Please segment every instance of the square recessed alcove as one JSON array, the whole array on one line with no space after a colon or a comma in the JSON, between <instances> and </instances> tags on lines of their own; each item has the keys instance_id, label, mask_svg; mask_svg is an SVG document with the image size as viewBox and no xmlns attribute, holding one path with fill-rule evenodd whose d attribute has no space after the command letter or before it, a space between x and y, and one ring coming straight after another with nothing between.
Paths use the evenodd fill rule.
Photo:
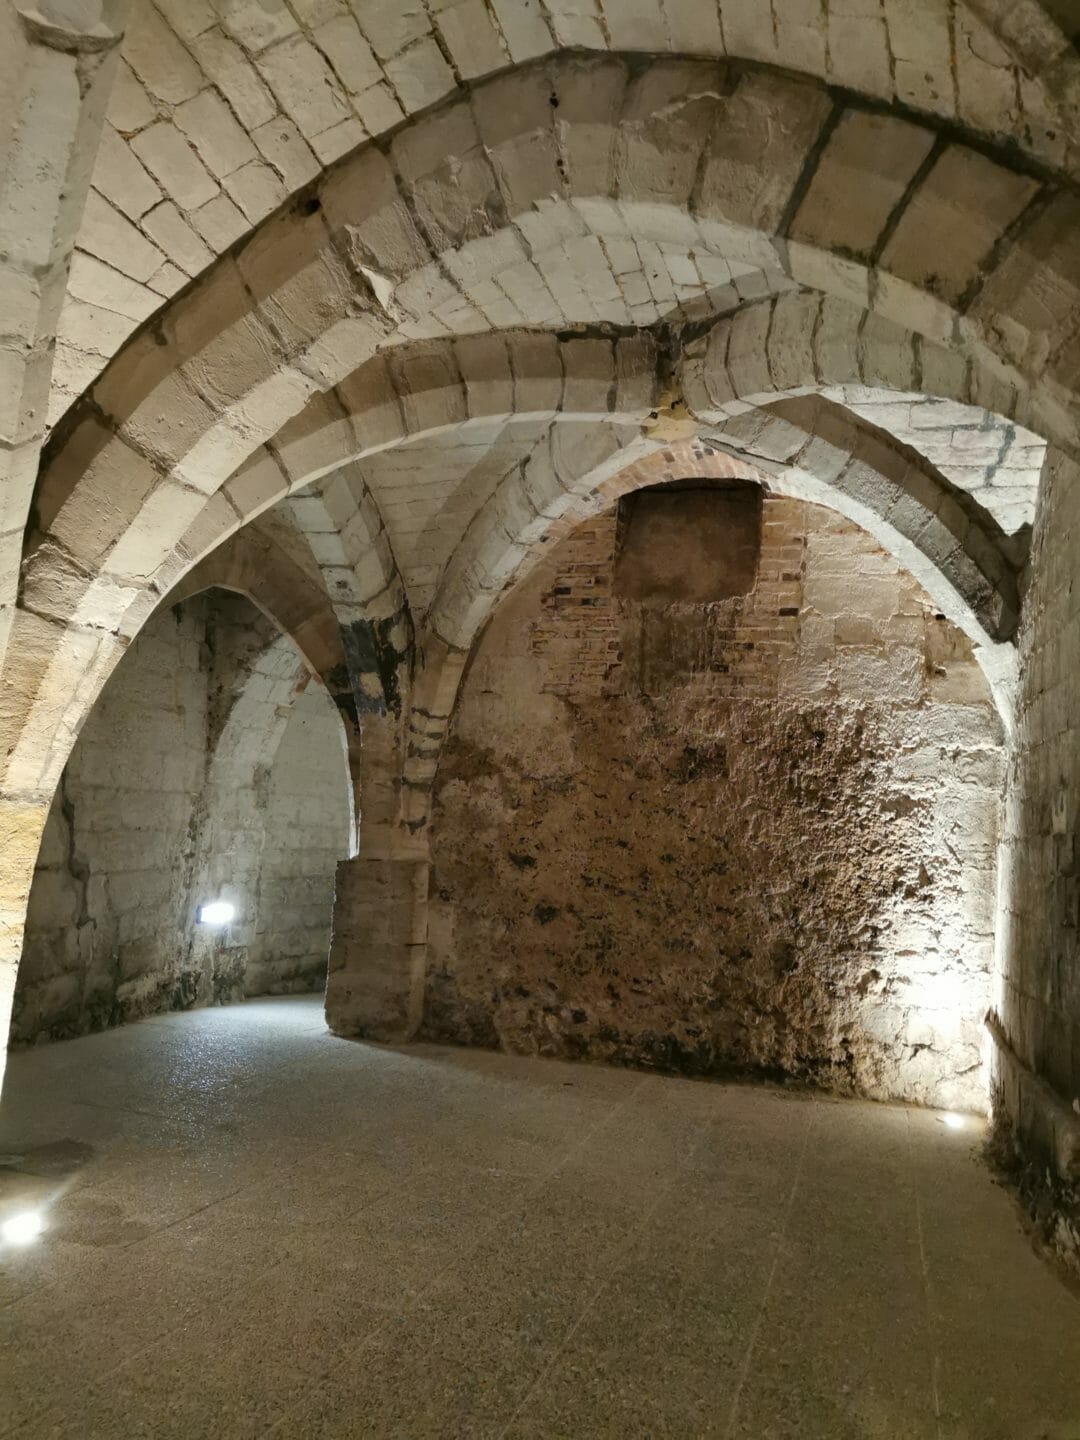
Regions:
<instances>
[{"instance_id":1,"label":"square recessed alcove","mask_svg":"<svg viewBox=\"0 0 1080 1440\"><path fill-rule=\"evenodd\" d=\"M755 586L762 539L763 492L758 484L736 480L708 483L689 479L638 491L620 499L613 585L615 595L648 606L708 604L748 594Z\"/></svg>"}]
</instances>

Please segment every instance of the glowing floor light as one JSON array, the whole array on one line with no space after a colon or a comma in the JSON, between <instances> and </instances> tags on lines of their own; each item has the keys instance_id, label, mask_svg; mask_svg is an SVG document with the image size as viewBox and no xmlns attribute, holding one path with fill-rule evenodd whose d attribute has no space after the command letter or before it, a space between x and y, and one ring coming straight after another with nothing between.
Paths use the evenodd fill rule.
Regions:
<instances>
[{"instance_id":1,"label":"glowing floor light","mask_svg":"<svg viewBox=\"0 0 1080 1440\"><path fill-rule=\"evenodd\" d=\"M214 926L227 925L235 916L235 906L227 901L212 901L197 907L197 919L199 923Z\"/></svg>"},{"instance_id":2,"label":"glowing floor light","mask_svg":"<svg viewBox=\"0 0 1080 1440\"><path fill-rule=\"evenodd\" d=\"M37 1211L26 1211L10 1216L0 1224L0 1240L9 1245L26 1245L32 1243L45 1229L43 1216Z\"/></svg>"}]
</instances>

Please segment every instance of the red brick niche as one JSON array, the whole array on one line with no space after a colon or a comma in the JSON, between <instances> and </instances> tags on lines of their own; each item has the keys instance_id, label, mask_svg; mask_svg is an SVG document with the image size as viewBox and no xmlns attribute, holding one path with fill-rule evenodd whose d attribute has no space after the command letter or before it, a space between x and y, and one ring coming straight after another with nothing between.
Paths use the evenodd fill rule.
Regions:
<instances>
[{"instance_id":1,"label":"red brick niche","mask_svg":"<svg viewBox=\"0 0 1080 1440\"><path fill-rule=\"evenodd\" d=\"M792 519L804 508L797 502L765 496L757 484L719 481L715 486L687 486L666 495L663 490L640 491L641 499L666 499L671 538L700 529L703 511L718 522L697 577L682 581L698 598L664 600L680 580L667 581L656 561L634 575L640 551L647 549L651 503L637 510L638 495L622 497L616 508L582 525L560 545L552 579L538 596L542 616L529 624L530 650L542 664L542 690L567 697L622 693L628 688L647 694L662 693L679 675L707 693L776 695L783 661L795 659L806 537ZM638 526L639 544L631 551L622 538ZM673 574L678 551L673 547L667 561ZM687 507L681 523L672 516L682 503ZM722 522L731 518L734 531L724 535Z\"/></svg>"},{"instance_id":2,"label":"red brick niche","mask_svg":"<svg viewBox=\"0 0 1080 1440\"><path fill-rule=\"evenodd\" d=\"M667 582L654 559L634 596L619 592L621 522L614 508L567 535L507 601L482 638L463 688L436 784L425 1033L441 1039L705 1074L745 1072L810 1079L834 1087L951 1105L979 1103L981 1022L989 990L1000 741L993 705L966 638L939 617L929 597L871 538L829 510L760 492L760 550L749 590L707 599L695 579L690 598L657 598Z\"/></svg>"}]
</instances>

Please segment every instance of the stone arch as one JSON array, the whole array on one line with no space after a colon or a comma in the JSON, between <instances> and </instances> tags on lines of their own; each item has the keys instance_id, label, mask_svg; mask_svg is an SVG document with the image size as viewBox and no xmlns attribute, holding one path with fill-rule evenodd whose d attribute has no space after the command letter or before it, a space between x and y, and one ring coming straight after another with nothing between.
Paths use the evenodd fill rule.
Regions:
<instances>
[{"instance_id":1,"label":"stone arch","mask_svg":"<svg viewBox=\"0 0 1080 1440\"><path fill-rule=\"evenodd\" d=\"M738 472L765 483L769 489L830 506L859 524L910 570L954 623L971 637L1006 714L1015 662L1011 641L1018 616L1017 565L1001 531L929 466L839 408L813 396L747 412L740 427L696 442L683 441L634 460L632 449L613 459L614 475L591 471L590 484L563 522L540 526L537 515L526 508L531 478L527 470L513 478L515 493L493 496L489 513L481 514L455 556L431 623L434 634L451 648L465 652L506 588L517 580L567 526L611 505L612 499L683 464L689 474L733 474L725 463L703 470L701 457L729 453Z\"/></svg>"},{"instance_id":2,"label":"stone arch","mask_svg":"<svg viewBox=\"0 0 1080 1440\"><path fill-rule=\"evenodd\" d=\"M239 497L246 496L256 517L296 487L307 485L358 456L413 437L466 425L479 416L553 415L564 405L609 419L612 414L635 426L647 416L655 395L655 345L651 337L562 341L546 335L511 337L509 353L503 350L503 384L496 384L482 369L458 373L458 357L449 346L420 347L419 353L362 367L327 396L317 396L233 477L209 507L225 506L232 518L221 537L196 524L185 543L204 556L240 528ZM45 541L31 561L24 587L24 605L15 618L24 643L14 654L20 671L13 690L30 702L31 714L21 742L16 739L7 775L26 793L51 793L81 714L142 622L193 563L183 548L169 552L153 583L115 585L109 577L78 577L79 600L66 586L71 577ZM394 381L417 386L399 400ZM81 676L81 686L72 693L71 670L75 663ZM164 552L164 540L153 539L155 554Z\"/></svg>"},{"instance_id":3,"label":"stone arch","mask_svg":"<svg viewBox=\"0 0 1080 1440\"><path fill-rule=\"evenodd\" d=\"M251 600L293 644L312 673L319 678L342 710L348 714L347 688L342 690L345 655L327 598L315 581L275 542L275 538L255 524L246 528L201 561L159 603L175 604L211 588L230 590Z\"/></svg>"},{"instance_id":4,"label":"stone arch","mask_svg":"<svg viewBox=\"0 0 1080 1440\"><path fill-rule=\"evenodd\" d=\"M1077 292L1070 251L1075 201L1052 182L905 119L883 116L808 83L750 68L735 75L712 62L658 61L638 75L622 60L568 58L494 78L401 130L385 147L367 146L322 180L308 201L272 219L167 308L158 324L129 343L61 427L49 449L37 498L37 541L81 597L87 572L112 577L92 603L105 619L107 591L144 584L179 543L190 558L229 532L241 518L219 487L281 421L383 347L425 336L486 331L524 324L649 323L723 311L745 292L806 286L871 305L876 316L914 315L916 328L990 374L1009 373L1020 388L1041 379L1059 390L1054 429L1076 440L1065 402L1074 380L1070 343ZM684 257L692 255L724 269L677 288ZM107 516L90 531L78 500L101 501L105 473L110 477ZM627 305L618 274L641 277L643 300ZM611 260L632 228L638 259ZM832 200L840 183L852 200L841 216ZM444 164L451 149L458 169L451 185Z\"/></svg>"},{"instance_id":5,"label":"stone arch","mask_svg":"<svg viewBox=\"0 0 1080 1440\"><path fill-rule=\"evenodd\" d=\"M172 606L199 593L215 588L239 594L250 600L292 646L309 673L325 687L338 712L350 783L350 823L354 849L359 816L362 731L346 650L336 616L322 587L278 542L274 534L255 522L202 560L160 603Z\"/></svg>"},{"instance_id":6,"label":"stone arch","mask_svg":"<svg viewBox=\"0 0 1080 1440\"><path fill-rule=\"evenodd\" d=\"M517 104L508 107L505 76L400 131L387 150L369 146L328 177L302 210L279 215L171 306L158 326L131 342L60 429L48 454L37 501L37 538L23 593L54 592L51 607L108 625L126 590L142 588L179 546L188 563L243 519L219 486L272 427L381 346L426 333L491 329L533 317L556 326L600 317L587 296L605 292L588 267L598 261L614 283L619 264L606 254L632 223L638 242L717 259L730 278L719 286L695 274L713 312L739 300L739 272L766 289L812 283L833 294L870 297L878 315L912 310L926 334L951 340L963 310L960 341L976 362L988 337L1031 377L1053 368L1072 323L1028 298L1027 273L1034 266L1072 295L1063 231L1072 201L1049 182L1000 164L905 120L882 128L881 117L803 83L753 70L734 77L697 62L665 61L634 77L624 62L609 59L534 67L515 76ZM964 174L974 247L961 248L949 276L926 269L961 216L939 199L943 167ZM560 273L568 280L563 306L529 317L496 282L538 275L536 257L550 252L561 264L540 286L549 297ZM864 207L837 233L830 189L854 175L867 183L847 186ZM653 297L618 313L640 324L672 312ZM442 183L448 139L459 141L461 170L452 187ZM109 498L94 528L84 524L85 502L99 503L106 472ZM982 201L997 196L993 236L976 219ZM770 108L777 122L765 137L753 125ZM664 261L674 309L684 308ZM759 177L748 183L748 145Z\"/></svg>"},{"instance_id":7,"label":"stone arch","mask_svg":"<svg viewBox=\"0 0 1080 1440\"><path fill-rule=\"evenodd\" d=\"M38 888L22 966L21 1039L76 1033L158 1010L303 984L328 954L334 866L355 849L355 825L342 716L296 643L270 616L266 586L257 605L245 596L238 567L221 565L156 615L91 714L55 797L34 877ZM219 934L196 924L196 905L218 897L238 901L237 923ZM300 773L317 808L306 812L289 800ZM283 741L288 745L288 763L276 764Z\"/></svg>"},{"instance_id":8,"label":"stone arch","mask_svg":"<svg viewBox=\"0 0 1080 1440\"><path fill-rule=\"evenodd\" d=\"M285 493L290 485L308 484L357 457L416 435L467 425L480 417L554 414L638 427L656 407L661 351L653 335L561 339L550 333L514 335L422 346L363 365L328 396L317 396L236 474L213 503L226 504L229 490L250 496L255 514ZM917 380L933 392L968 401L999 399L1006 414L1019 409L1015 388L1000 386L991 394L978 368L942 347L844 303L815 295L791 294L742 310L690 345L678 377L695 418L709 423L775 392L783 380L838 384L851 380L910 388ZM57 576L47 543L31 559L25 595L33 597L34 613L21 612L28 631L55 630L42 614L55 604L55 621L65 618L64 576ZM67 649L86 653L104 676L120 649L103 628L70 628ZM115 593L124 609L121 629L130 635L157 598L155 588L123 585ZM767 336L770 359L744 374L738 372L736 340L744 333ZM25 691L41 705L70 663L67 652ZM189 564L179 550L162 569L159 584ZM241 523L232 505L230 529ZM717 349L719 333L728 337L724 350ZM86 610L79 604L74 619L81 620ZM561 490L554 502L566 503Z\"/></svg>"},{"instance_id":9,"label":"stone arch","mask_svg":"<svg viewBox=\"0 0 1080 1440\"><path fill-rule=\"evenodd\" d=\"M345 649L324 593L264 532L252 527L200 563L165 599L164 608L213 590L229 592L250 601L268 623L268 642L254 658L245 683L219 719L218 734L212 745L212 765L228 755L228 763L269 768L287 726L291 704L314 683L327 693L337 718L349 815L349 854L355 854L360 808L360 756L363 742L347 668Z\"/></svg>"},{"instance_id":10,"label":"stone arch","mask_svg":"<svg viewBox=\"0 0 1080 1440\"><path fill-rule=\"evenodd\" d=\"M254 952L257 942L256 921L260 919L261 888L272 814L268 804L268 781L297 704L313 682L326 689L318 672L313 672L291 635L269 616L274 633L263 649L249 659L243 686L227 699L211 733L210 756L199 828L199 842L192 878L193 898L225 899L237 905L237 919L229 940ZM343 808L348 820L345 845L330 861L331 876L338 863L356 854L359 800L353 754L341 709L334 705L340 746L340 781L348 795ZM195 960L213 951L215 937L196 928L191 941ZM244 843L248 829L261 826L261 841L256 851ZM328 956L332 886L326 906L326 952Z\"/></svg>"},{"instance_id":11,"label":"stone arch","mask_svg":"<svg viewBox=\"0 0 1080 1440\"><path fill-rule=\"evenodd\" d=\"M355 853L361 802L361 760L363 735L342 635L325 592L267 531L257 524L244 529L194 567L157 607L174 606L214 589L245 597L266 619L273 634L249 678L259 677L261 684L245 687L223 719L215 755L229 732L238 736L247 733L250 755L259 755L268 767L284 732L292 700L313 680L325 690L337 714L349 795L349 852ZM226 748L239 749L239 742Z\"/></svg>"},{"instance_id":12,"label":"stone arch","mask_svg":"<svg viewBox=\"0 0 1080 1440\"><path fill-rule=\"evenodd\" d=\"M293 506L326 536L328 562L341 560L338 524L354 552L353 568L333 564L326 583L346 582L352 601L367 605L384 595L398 607L390 616L337 613L347 626L358 619L365 630L349 662L360 703L381 703L380 694L408 646L407 627L381 519L352 467L358 459L420 436L450 435L489 420L558 419L547 459L508 477L496 507L484 507L464 536L432 610L431 628L455 649L464 647L531 544L540 540L551 521L578 506L603 479L657 443L639 430L659 402L661 350L653 335L562 339L549 333L512 333L476 339L428 343L372 360L324 396L317 396L228 482L224 491L249 496L256 511L304 485ZM935 346L897 327L817 296L786 295L739 312L690 345L678 375L695 420L724 422L747 405L775 401L778 378L792 391L850 382L910 387L930 371ZM1010 577L978 516L961 516L975 559L968 567L969 601L992 570L994 594ZM745 376L729 358L741 329L768 337L766 367ZM954 398L970 397L972 368L942 366L932 384ZM382 664L369 630L372 622L383 623L394 663ZM558 447L558 436L574 432L577 444ZM940 547L939 559L959 553L954 545ZM153 595L135 596L135 614ZM727 349L718 348L717 333L728 337ZM970 630L969 603L960 620ZM717 383L729 399L718 405ZM828 325L839 338L830 349Z\"/></svg>"},{"instance_id":13,"label":"stone arch","mask_svg":"<svg viewBox=\"0 0 1080 1440\"><path fill-rule=\"evenodd\" d=\"M904 557L954 620L985 650L999 680L1002 669L996 646L1014 634L1018 610L1017 573L1025 557L990 517L921 458L817 393L826 384L858 383L912 389L924 376L928 349L916 336L833 302L833 323L847 327L853 344L834 355L817 335L826 301L814 296L786 296L748 309L692 345L676 372L682 386L681 415L672 422L686 434L715 424L721 439L776 476L801 467L803 483L816 482L818 499L858 511L851 515ZM590 456L583 446L565 447L565 458L550 450L511 476L477 515L452 558L429 619L429 628L451 647L465 650L503 587L561 514L572 509L578 519L603 500L608 472L623 468L634 456L613 445ZM740 319L746 330L765 339L761 354L745 346L757 368L746 371L728 365L731 331ZM952 384L951 399L965 396L964 384ZM647 449L661 443L648 438L635 442ZM950 377L945 372L934 382L943 389Z\"/></svg>"},{"instance_id":14,"label":"stone arch","mask_svg":"<svg viewBox=\"0 0 1080 1440\"><path fill-rule=\"evenodd\" d=\"M995 398L1016 410L1016 391L977 389L971 366L950 366L924 338L825 296L788 295L745 309L690 345L675 369L677 398L668 404L652 434L697 435L714 419L721 434L713 445L672 445L631 433L619 444L610 434L592 454L579 444L565 446L569 473L553 451L532 456L483 506L454 552L428 619L404 765L409 782L401 813L415 833L426 826L428 798L460 679L476 636L507 588L526 572L550 542L630 489L687 474L751 475L778 491L832 506L867 530L912 572L950 619L971 638L1003 719L1010 726L1015 696L1019 577L1027 558L1025 537L1012 541L990 516L921 457L820 394L828 387L850 384L908 390L921 383L964 403Z\"/></svg>"},{"instance_id":15,"label":"stone arch","mask_svg":"<svg viewBox=\"0 0 1080 1440\"><path fill-rule=\"evenodd\" d=\"M340 464L290 501L324 549L327 588L355 585L353 572L340 566L343 540L377 536L383 551L360 551L354 562L367 570L365 603L386 589L391 556L376 503L367 491L354 454L366 429L365 414L345 409L361 403L384 414L373 453L409 439L406 413L423 435L455 436L491 417L512 423L516 405L535 403L537 396L514 395L514 363L528 344L545 347L563 387L548 389L547 403L601 403L616 375L623 386L632 382L632 346L514 335L420 348L417 354L396 356L393 375L385 362L373 361L337 392L332 408L314 400L269 448L286 474L297 481ZM730 429L721 438L757 461L757 473L772 472L772 488L812 496L845 511L901 558L976 643L1005 709L1013 656L996 642L1011 636L1017 609L1015 558L994 523L927 464L839 408L821 399L788 402L786 449L744 445ZM511 472L462 537L436 600L425 645L443 641L464 652L497 597L563 513L578 519L605 494L604 476L624 469L636 454L656 447L628 423L625 433L594 418L559 413L544 431L545 444ZM434 763L445 706L438 705L410 730L405 769L418 789ZM795 473L794 458L813 438L812 472ZM860 370L843 372L846 380L877 375L870 360ZM640 376L637 398L656 394ZM765 412L737 423L764 425ZM372 695L380 693L379 676L373 675Z\"/></svg>"},{"instance_id":16,"label":"stone arch","mask_svg":"<svg viewBox=\"0 0 1080 1440\"><path fill-rule=\"evenodd\" d=\"M488 421L510 424L538 418L547 422L547 453L504 481L501 500L519 513L495 521L485 505L452 556L453 570L472 576L472 587L497 593L512 571L515 559L484 544L484 526L524 547L543 537L546 525L582 501L611 471L629 463L623 447L659 444L637 429L659 396L661 353L651 337L581 340L514 332L466 341L430 343L368 362L326 397L316 397L250 462L306 487L289 500L301 529L320 537L326 584L345 606L380 607L388 619L406 604L383 519L362 475L362 459L424 436L455 438ZM785 296L742 312L713 328L729 341L736 320L767 339L762 371L724 373L728 405L716 406L714 368L725 365L729 351L716 346L717 333L691 343L677 372L686 392L688 424L699 418L722 428L724 442L748 449L762 462L788 460L803 447L789 443L797 425L820 439L815 479L834 486L838 502L852 498L837 481L860 460L893 492L923 484L934 516L951 496L945 527L951 538L933 546L926 505L912 497L910 516L879 537L892 544L898 534L922 547L931 561L957 564L957 530L969 546L951 601L959 622L981 644L1010 636L1016 619L1015 571L1018 546L1011 553L997 524L928 464L819 395L856 380L867 387L901 383L909 389L927 373L930 351L917 337L843 306L833 306L832 323L846 326L852 339L830 371L815 355L828 347L820 337L821 297ZM790 431L787 451L740 445L738 431L752 424L746 405L771 406L775 424L778 397L775 373L785 383ZM471 603L472 596L453 576L445 578L431 615ZM968 394L964 369L935 381L955 399ZM863 507L883 522L887 496ZM247 485L250 468L228 483ZM819 398L799 402L811 390ZM849 457L842 464L828 451Z\"/></svg>"},{"instance_id":17,"label":"stone arch","mask_svg":"<svg viewBox=\"0 0 1080 1440\"><path fill-rule=\"evenodd\" d=\"M358 713L395 707L402 687L402 666L407 663L413 635L408 603L380 512L368 491L358 467L349 464L282 501L296 530L308 540L339 624Z\"/></svg>"},{"instance_id":18,"label":"stone arch","mask_svg":"<svg viewBox=\"0 0 1080 1440\"><path fill-rule=\"evenodd\" d=\"M865 524L894 554L902 549L906 565L929 593L939 595L960 626L979 645L993 645L1014 639L1019 618L1018 571L1025 557L1026 544L1010 545L1000 528L968 495L948 483L939 470L841 407L817 395L785 398L733 420L709 438L746 456L776 477L781 490L807 479L838 508L856 506Z\"/></svg>"},{"instance_id":19,"label":"stone arch","mask_svg":"<svg viewBox=\"0 0 1080 1440\"><path fill-rule=\"evenodd\" d=\"M1012 723L1017 656L1010 639L996 639L995 628L1003 622L1011 637L1017 614L1016 567L1005 537L974 506L958 504L956 492L931 468L846 412L814 396L745 411L750 436L783 436L781 445L725 444L712 437L688 438L617 452L607 467L591 471L578 503L536 531L536 514L527 508L528 474L516 477L521 494L494 497L458 550L446 579L447 611L434 610L424 648L424 667L417 679L406 766L412 784L402 813L416 833L427 824L429 796L459 686L476 639L504 596L551 547L585 519L611 507L621 497L638 489L695 477L753 479L775 492L829 506L867 531L920 582L949 619L968 634L1006 726ZM507 529L492 518L499 510L508 516L528 515L533 531Z\"/></svg>"},{"instance_id":20,"label":"stone arch","mask_svg":"<svg viewBox=\"0 0 1080 1440\"><path fill-rule=\"evenodd\" d=\"M230 698L224 714L219 717L216 736L212 739L210 769L212 779L234 780L236 771L252 771L259 766L269 767L283 736L292 702L307 686L312 674L288 635L278 632L252 660L243 687Z\"/></svg>"},{"instance_id":21,"label":"stone arch","mask_svg":"<svg viewBox=\"0 0 1080 1440\"><path fill-rule=\"evenodd\" d=\"M1004 721L1011 724L1017 663L1012 638L1018 613L1018 573L1026 557L1025 541L1007 538L993 519L919 456L816 392L816 386L795 386L785 400L759 393L755 406L732 401L734 429L717 438L667 441L580 415L562 416L546 430L546 441L489 497L456 547L422 633L400 764L403 782L400 798L380 823L400 823L420 843L428 820L429 797L459 684L477 635L503 596L559 537L633 489L693 476L752 477L775 491L829 505L868 531L920 581L948 617L971 637ZM843 377L870 383L886 363L893 365L901 338L883 330L881 359L869 345ZM699 431L698 419L683 406L669 407L652 433L667 425L683 435Z\"/></svg>"},{"instance_id":22,"label":"stone arch","mask_svg":"<svg viewBox=\"0 0 1080 1440\"><path fill-rule=\"evenodd\" d=\"M213 43L165 13L145 21L137 8L124 58L154 93L154 106L130 102L141 94L138 80L116 87L60 326L53 419L99 369L106 350L213 258L364 135L383 135L462 85L502 74L509 66L553 60L561 50L689 55L776 66L902 109L917 120L927 114L961 126L985 141L1006 141L1031 158L1076 175L1077 122L1066 3L1003 5L1000 0L915 0L855 14L838 0L825 0L817 10L779 0L769 7L696 0L641 0L629 12L619 0L596 0L587 11L554 6L540 12L525 0L499 0L497 7L471 7L466 24L455 6L408 12L407 20L355 6L355 21L290 20L293 32L269 65L269 83L282 107L269 140L251 127L276 109L258 74L269 62L245 24L225 22L254 90L221 72ZM194 195L164 173L168 204L153 206L160 193L143 166L160 171L151 126L174 123L196 147L188 178L198 177ZM140 197L152 209L125 217L116 211L118 170L140 177ZM184 89L200 88L194 106L166 102L159 67L170 53ZM327 109L289 81L284 57L301 57L335 119L327 131ZM217 149L226 104L242 125L225 124L232 156L223 164ZM382 57L396 50L408 34L410 51L383 66L359 35Z\"/></svg>"},{"instance_id":23,"label":"stone arch","mask_svg":"<svg viewBox=\"0 0 1080 1440\"><path fill-rule=\"evenodd\" d=\"M67 284L70 255L87 196L94 156L100 141L106 100L116 69L127 0L87 8L41 5L14 0L0 14L0 83L5 99L0 150L0 278L5 296L3 395L0 417L0 655L4 653L17 583L17 565L10 562L20 545L47 420L58 325Z\"/></svg>"},{"instance_id":24,"label":"stone arch","mask_svg":"<svg viewBox=\"0 0 1080 1440\"><path fill-rule=\"evenodd\" d=\"M726 449L748 460L757 477L768 476L771 488L829 504L861 522L892 553L900 551L919 578L977 644L992 646L1012 638L1017 619L1016 565L1001 531L934 469L841 409L816 398L787 400L746 413L743 422L709 438L712 450ZM529 505L545 476L557 471L548 461L514 475L477 518L455 555L430 621L434 632L449 643L465 648L500 592L551 537L553 524ZM639 445L613 451L607 464L590 469L565 510L576 522L606 503L608 472L624 470L638 450L655 450L655 446Z\"/></svg>"}]
</instances>

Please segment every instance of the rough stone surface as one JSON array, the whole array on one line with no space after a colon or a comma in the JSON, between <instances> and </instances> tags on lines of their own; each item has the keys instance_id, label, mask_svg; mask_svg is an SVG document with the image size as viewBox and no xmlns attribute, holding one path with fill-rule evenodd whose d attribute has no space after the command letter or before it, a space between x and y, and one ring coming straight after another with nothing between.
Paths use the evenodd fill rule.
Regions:
<instances>
[{"instance_id":1,"label":"rough stone surface","mask_svg":"<svg viewBox=\"0 0 1080 1440\"><path fill-rule=\"evenodd\" d=\"M1076 548L1080 525L1080 492L1076 467L1059 456L1049 466L1035 538L1032 585L1022 643L1026 662L1005 806L1002 899L998 923L998 990L994 1001L1000 1026L993 1052L993 1084L1003 1147L1016 1150L1012 1159L1043 1226L1076 1270L1080 1271L1080 959L1077 856L1080 852L1080 757L1076 729L1076 678L1080 657L1077 620Z\"/></svg>"},{"instance_id":2,"label":"rough stone surface","mask_svg":"<svg viewBox=\"0 0 1080 1440\"><path fill-rule=\"evenodd\" d=\"M989 997L1001 742L997 717L966 640L940 619L918 587L857 530L818 507L769 498L756 585L748 596L711 603L650 605L611 593L617 518L610 512L571 535L505 605L484 635L468 673L436 782L425 1033L433 1038L701 1073L741 1070L803 1078L837 1089L973 1108L986 1104L980 1080L981 1022Z\"/></svg>"}]
</instances>

